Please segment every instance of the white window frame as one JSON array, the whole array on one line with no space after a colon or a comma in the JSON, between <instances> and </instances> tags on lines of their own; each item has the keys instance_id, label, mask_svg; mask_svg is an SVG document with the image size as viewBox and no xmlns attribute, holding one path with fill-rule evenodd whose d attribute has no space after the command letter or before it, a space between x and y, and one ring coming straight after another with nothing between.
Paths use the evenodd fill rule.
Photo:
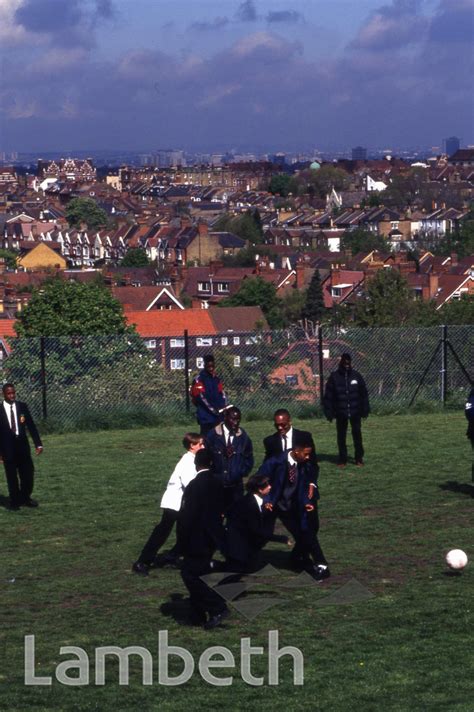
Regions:
<instances>
[{"instance_id":1,"label":"white window frame","mask_svg":"<svg viewBox=\"0 0 474 712\"><path fill-rule=\"evenodd\" d=\"M171 370L184 370L185 366L185 359L171 359L170 364L170 366Z\"/></svg>"},{"instance_id":2,"label":"white window frame","mask_svg":"<svg viewBox=\"0 0 474 712\"><path fill-rule=\"evenodd\" d=\"M233 339L233 344L236 345L240 345L240 336L234 336Z\"/></svg>"},{"instance_id":3,"label":"white window frame","mask_svg":"<svg viewBox=\"0 0 474 712\"><path fill-rule=\"evenodd\" d=\"M199 347L212 347L213 343L213 341L212 337L197 337L196 340L196 346Z\"/></svg>"},{"instance_id":4,"label":"white window frame","mask_svg":"<svg viewBox=\"0 0 474 712\"><path fill-rule=\"evenodd\" d=\"M183 338L173 338L171 339L170 340L170 348L184 348L185 346L185 339Z\"/></svg>"},{"instance_id":5,"label":"white window frame","mask_svg":"<svg viewBox=\"0 0 474 712\"><path fill-rule=\"evenodd\" d=\"M221 340L221 345L223 346L227 346L228 344L228 337L222 337Z\"/></svg>"},{"instance_id":6,"label":"white window frame","mask_svg":"<svg viewBox=\"0 0 474 712\"><path fill-rule=\"evenodd\" d=\"M240 367L241 363L241 357L239 356L234 356L233 363L234 367Z\"/></svg>"}]
</instances>

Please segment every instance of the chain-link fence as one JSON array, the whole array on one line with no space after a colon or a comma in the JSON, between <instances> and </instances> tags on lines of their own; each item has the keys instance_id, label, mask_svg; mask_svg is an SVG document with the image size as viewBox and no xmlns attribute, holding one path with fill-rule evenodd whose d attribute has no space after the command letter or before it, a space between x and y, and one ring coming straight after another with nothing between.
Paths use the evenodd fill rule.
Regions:
<instances>
[{"instance_id":1,"label":"chain-link fence","mask_svg":"<svg viewBox=\"0 0 474 712\"><path fill-rule=\"evenodd\" d=\"M424 328L331 329L324 327L311 334L299 327L270 332L230 332L205 336L190 336L186 333L143 340L137 336L32 338L12 339L3 360L3 381L14 381L19 397L28 401L36 417L44 417L53 428L94 428L152 423L162 420L192 419L194 410L189 398L189 383L202 366L205 354L213 353L230 402L240 406L246 418L269 417L277 407L288 407L295 416L311 415L320 411L321 390L331 371L337 367L341 353L351 352L354 368L362 373L368 386L373 411L392 412L414 405L454 404L461 407L473 376L474 326L451 326Z\"/></svg>"}]
</instances>

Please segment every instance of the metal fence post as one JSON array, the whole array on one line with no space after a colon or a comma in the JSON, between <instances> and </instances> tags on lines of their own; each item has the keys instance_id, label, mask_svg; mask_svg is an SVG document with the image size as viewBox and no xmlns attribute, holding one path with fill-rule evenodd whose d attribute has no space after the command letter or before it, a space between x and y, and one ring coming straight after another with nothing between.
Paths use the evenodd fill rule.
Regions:
<instances>
[{"instance_id":1,"label":"metal fence post","mask_svg":"<svg viewBox=\"0 0 474 712\"><path fill-rule=\"evenodd\" d=\"M448 364L447 341L447 326L443 325L441 328L442 330L441 343L442 341L441 358L442 358L441 365L441 399L444 405L447 399L447 388Z\"/></svg>"},{"instance_id":2,"label":"metal fence post","mask_svg":"<svg viewBox=\"0 0 474 712\"><path fill-rule=\"evenodd\" d=\"M319 370L320 384L319 382L320 390L320 398L321 406L323 405L324 383L324 373L323 350L323 336L322 327L320 324L318 327L318 346L319 366Z\"/></svg>"},{"instance_id":3,"label":"metal fence post","mask_svg":"<svg viewBox=\"0 0 474 712\"><path fill-rule=\"evenodd\" d=\"M45 337L41 336L40 339L40 374L42 394L42 411L43 419L46 420L47 416L47 395L46 372L46 364L45 341Z\"/></svg>"},{"instance_id":4,"label":"metal fence post","mask_svg":"<svg viewBox=\"0 0 474 712\"><path fill-rule=\"evenodd\" d=\"M189 344L188 331L186 328L184 331L184 352L185 390L185 394L186 412L189 413L190 411L189 374Z\"/></svg>"}]
</instances>

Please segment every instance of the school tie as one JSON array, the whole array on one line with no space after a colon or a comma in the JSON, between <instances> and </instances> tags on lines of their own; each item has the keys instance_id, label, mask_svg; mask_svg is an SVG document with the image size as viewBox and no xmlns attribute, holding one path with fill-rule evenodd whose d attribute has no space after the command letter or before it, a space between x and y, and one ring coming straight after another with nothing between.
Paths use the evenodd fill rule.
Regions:
<instances>
[{"instance_id":1,"label":"school tie","mask_svg":"<svg viewBox=\"0 0 474 712\"><path fill-rule=\"evenodd\" d=\"M232 435L229 433L226 450L227 453L227 457L231 457L234 453L234 449L232 443Z\"/></svg>"},{"instance_id":2,"label":"school tie","mask_svg":"<svg viewBox=\"0 0 474 712\"><path fill-rule=\"evenodd\" d=\"M289 466L288 473L289 481L290 483L294 483L296 479L297 471L297 464L290 464Z\"/></svg>"},{"instance_id":3,"label":"school tie","mask_svg":"<svg viewBox=\"0 0 474 712\"><path fill-rule=\"evenodd\" d=\"M12 430L15 435L16 433L16 428L14 412L14 407L12 403L11 405L10 418L10 422L11 430Z\"/></svg>"}]
</instances>

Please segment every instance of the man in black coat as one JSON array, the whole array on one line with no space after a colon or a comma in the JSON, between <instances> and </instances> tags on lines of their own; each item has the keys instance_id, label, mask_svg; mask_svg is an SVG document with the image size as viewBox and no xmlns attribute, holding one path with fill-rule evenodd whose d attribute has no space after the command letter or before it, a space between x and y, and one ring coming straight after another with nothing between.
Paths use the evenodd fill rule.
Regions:
<instances>
[{"instance_id":1,"label":"man in black coat","mask_svg":"<svg viewBox=\"0 0 474 712\"><path fill-rule=\"evenodd\" d=\"M259 474L268 477L271 485L271 491L265 498L264 506L272 513L274 521L278 518L295 539L295 546L291 555L292 563L295 568L304 569L319 583L330 576L328 565L318 540L319 521L317 503L319 499L318 480L319 469L313 456L314 449L311 436L304 432L294 438L292 450L265 460L259 469Z\"/></svg>"},{"instance_id":2,"label":"man in black coat","mask_svg":"<svg viewBox=\"0 0 474 712\"><path fill-rule=\"evenodd\" d=\"M312 447L312 457L316 464L315 446L311 435L308 431L303 431L293 428L290 414L288 410L283 408L275 411L274 416L274 425L277 432L264 438L263 443L265 454L265 460L279 455L283 452L287 452L293 448L293 438L297 438L301 436L307 436L311 439Z\"/></svg>"},{"instance_id":3,"label":"man in black coat","mask_svg":"<svg viewBox=\"0 0 474 712\"><path fill-rule=\"evenodd\" d=\"M350 421L355 451L355 460L358 467L363 465L364 450L362 441L361 418L367 418L370 411L368 392L365 382L361 374L353 369L350 354L344 353L341 357L338 369L332 372L326 384L323 401L324 412L326 417L330 422L336 417L337 437L339 456L338 466L343 467L347 464L347 451L346 440L348 425Z\"/></svg>"},{"instance_id":4,"label":"man in black coat","mask_svg":"<svg viewBox=\"0 0 474 712\"><path fill-rule=\"evenodd\" d=\"M465 405L465 415L468 421L468 426L467 430L466 435L470 441L474 452L474 388L472 388L468 399ZM471 467L471 478L474 483L474 458Z\"/></svg>"},{"instance_id":5,"label":"man in black coat","mask_svg":"<svg viewBox=\"0 0 474 712\"><path fill-rule=\"evenodd\" d=\"M196 477L188 484L184 492L181 509L178 517L177 540L183 559L181 573L183 581L189 592L191 604L198 621L208 628L213 628L219 625L228 612L224 599L201 579L211 572L211 561L215 551L224 549L225 536L222 513L223 509L222 497L223 493L222 485L212 470L212 456L209 450L203 449L197 452L195 458Z\"/></svg>"},{"instance_id":6,"label":"man in black coat","mask_svg":"<svg viewBox=\"0 0 474 712\"><path fill-rule=\"evenodd\" d=\"M264 506L264 498L270 494L271 488L269 478L265 475L256 474L249 479L246 486L247 494L236 501L227 514L226 569L230 571L248 573L256 570L257 566L259 553L271 537L273 526L273 518L271 514Z\"/></svg>"},{"instance_id":7,"label":"man in black coat","mask_svg":"<svg viewBox=\"0 0 474 712\"><path fill-rule=\"evenodd\" d=\"M229 508L237 498L243 495L243 478L247 477L253 466L254 462L252 442L244 429L240 427L241 413L240 409L234 406L230 406L224 412L224 422L218 425L208 433L205 440L206 446L212 453L214 471L223 484L225 497L225 511Z\"/></svg>"},{"instance_id":8,"label":"man in black coat","mask_svg":"<svg viewBox=\"0 0 474 712\"><path fill-rule=\"evenodd\" d=\"M10 383L5 383L2 388L4 399L0 412L0 456L4 465L10 498L9 509L18 510L20 506L37 507L38 503L31 498L34 482L34 467L31 456L30 447L27 435L27 430L34 441L36 454L40 455L43 450L41 439L28 407L24 402L16 401L16 393L14 385Z\"/></svg>"}]
</instances>

